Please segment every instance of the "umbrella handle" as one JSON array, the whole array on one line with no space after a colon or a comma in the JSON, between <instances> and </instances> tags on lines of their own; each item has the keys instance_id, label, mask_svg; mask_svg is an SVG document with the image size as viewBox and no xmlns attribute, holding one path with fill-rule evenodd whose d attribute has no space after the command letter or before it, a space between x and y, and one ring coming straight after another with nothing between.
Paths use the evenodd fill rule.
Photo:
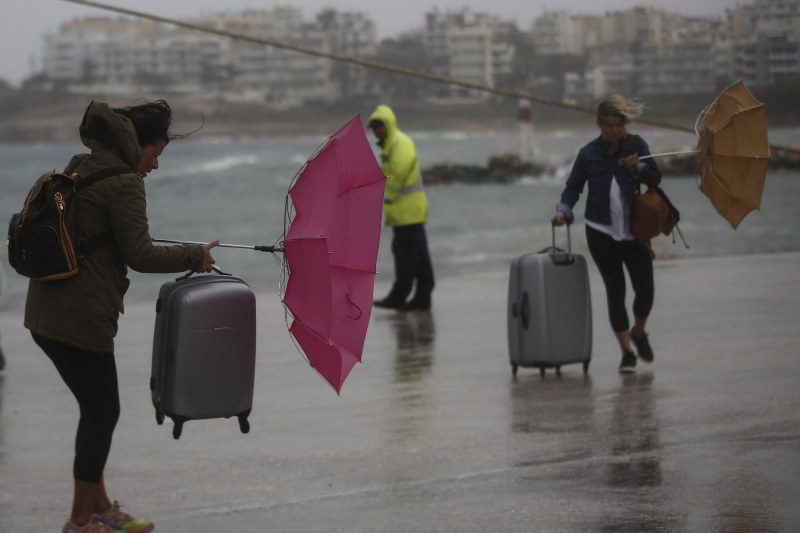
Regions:
<instances>
[{"instance_id":1,"label":"umbrella handle","mask_svg":"<svg viewBox=\"0 0 800 533\"><path fill-rule=\"evenodd\" d=\"M253 246L253 249L257 251L267 252L274 253L283 253L284 249L280 247L276 246L256 245L258 246Z\"/></svg>"}]
</instances>

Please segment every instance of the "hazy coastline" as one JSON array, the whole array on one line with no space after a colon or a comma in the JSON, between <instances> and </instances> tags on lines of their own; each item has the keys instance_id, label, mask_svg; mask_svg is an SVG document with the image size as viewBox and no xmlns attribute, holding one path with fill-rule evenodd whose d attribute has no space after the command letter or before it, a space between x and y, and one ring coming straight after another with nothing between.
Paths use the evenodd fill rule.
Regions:
<instances>
[{"instance_id":1,"label":"hazy coastline","mask_svg":"<svg viewBox=\"0 0 800 533\"><path fill-rule=\"evenodd\" d=\"M231 103L193 98L180 95L102 96L0 90L0 142L70 141L76 139L76 130L85 107L93 99L107 101L114 105L128 105L145 100L164 98L176 109L175 132L196 132L197 136L236 136L310 135L329 134L359 112L364 121L378 103L387 103L396 109L400 127L408 131L509 131L517 128L516 114L518 102L510 98L498 98L472 103L434 103L415 101L384 101L377 97L313 104L287 110L274 109L262 104ZM684 127L692 127L699 111L713 100L713 95L672 95L642 99L646 107L642 119L662 121ZM758 97L767 103L768 123L774 127L792 127L800 125L800 107L789 86L777 91L771 89L756 93ZM539 129L552 127L563 128L591 127L593 118L590 111L584 112L554 107L533 101L534 125ZM583 104L587 111L593 104Z\"/></svg>"}]
</instances>

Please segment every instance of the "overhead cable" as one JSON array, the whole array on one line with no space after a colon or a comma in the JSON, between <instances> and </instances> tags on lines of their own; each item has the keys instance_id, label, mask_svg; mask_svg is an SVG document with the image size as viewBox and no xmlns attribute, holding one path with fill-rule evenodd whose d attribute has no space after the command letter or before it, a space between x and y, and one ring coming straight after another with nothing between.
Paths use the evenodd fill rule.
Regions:
<instances>
[{"instance_id":1,"label":"overhead cable","mask_svg":"<svg viewBox=\"0 0 800 533\"><path fill-rule=\"evenodd\" d=\"M528 93L487 86L453 78L433 75L425 72L387 64L358 57L326 52L273 39L258 37L165 17L90 0L62 0L72 3L96 8L138 18L229 38L291 51L400 75L506 97L529 101L573 111L593 114L597 113L595 108L565 102ZM672 123L642 118L638 118L636 123L695 134L694 128ZM776 145L769 145L772 150L800 154L800 150Z\"/></svg>"}]
</instances>

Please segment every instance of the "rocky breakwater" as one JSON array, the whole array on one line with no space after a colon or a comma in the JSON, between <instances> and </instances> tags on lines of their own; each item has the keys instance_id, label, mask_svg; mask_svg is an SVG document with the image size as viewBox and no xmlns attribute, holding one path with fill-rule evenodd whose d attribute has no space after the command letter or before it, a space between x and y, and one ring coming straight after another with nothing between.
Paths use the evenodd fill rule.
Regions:
<instances>
[{"instance_id":1,"label":"rocky breakwater","mask_svg":"<svg viewBox=\"0 0 800 533\"><path fill-rule=\"evenodd\" d=\"M521 161L520 157L515 154L500 154L491 156L486 166L470 165L440 164L422 170L423 182L427 185L434 185L454 183L478 184L497 183L514 183L525 177L540 177L555 172L555 168L545 165Z\"/></svg>"},{"instance_id":2,"label":"rocky breakwater","mask_svg":"<svg viewBox=\"0 0 800 533\"><path fill-rule=\"evenodd\" d=\"M565 161L559 165L544 164L522 161L518 155L511 153L491 155L486 166L470 165L438 164L422 170L423 182L427 185L436 185L454 183L470 184L515 183L523 178L532 179L546 179L566 180L573 161ZM693 154L684 154L679 156L669 156L659 157L657 161L660 170L665 177L698 177L698 157ZM794 152L774 152L771 157L768 170L786 169L800 171L800 157Z\"/></svg>"}]
</instances>

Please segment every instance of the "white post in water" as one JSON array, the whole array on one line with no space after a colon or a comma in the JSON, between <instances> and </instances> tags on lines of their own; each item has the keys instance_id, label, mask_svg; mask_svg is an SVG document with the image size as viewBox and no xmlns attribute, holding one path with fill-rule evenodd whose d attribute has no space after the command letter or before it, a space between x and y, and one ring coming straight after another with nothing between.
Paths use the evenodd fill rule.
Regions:
<instances>
[{"instance_id":1,"label":"white post in water","mask_svg":"<svg viewBox=\"0 0 800 533\"><path fill-rule=\"evenodd\" d=\"M518 119L520 135L520 160L523 162L532 162L539 156L540 150L535 137L535 133L532 120L532 113L529 101L523 99L519 101L518 114Z\"/></svg>"}]
</instances>

